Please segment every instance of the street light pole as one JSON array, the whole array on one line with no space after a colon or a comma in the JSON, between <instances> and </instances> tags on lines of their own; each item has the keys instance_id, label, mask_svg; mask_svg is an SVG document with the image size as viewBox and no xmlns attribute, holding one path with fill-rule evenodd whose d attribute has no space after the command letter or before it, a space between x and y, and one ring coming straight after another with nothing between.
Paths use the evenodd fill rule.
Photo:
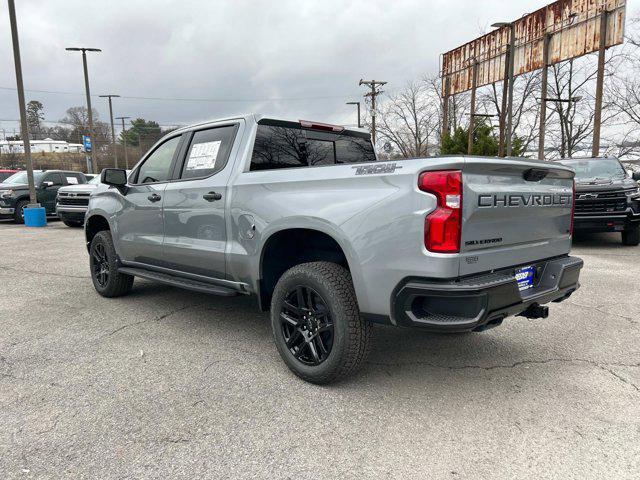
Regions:
<instances>
[{"instance_id":1,"label":"street light pole","mask_svg":"<svg viewBox=\"0 0 640 480\"><path fill-rule=\"evenodd\" d=\"M125 158L125 164L127 171L129 168L128 159L127 148L125 130L125 119L131 118L127 116L120 116L122 117L117 117L117 119L122 121L122 131L123 143Z\"/></svg>"},{"instance_id":2,"label":"street light pole","mask_svg":"<svg viewBox=\"0 0 640 480\"><path fill-rule=\"evenodd\" d=\"M361 105L359 101L355 102L346 102L347 105L356 105L357 107L357 124L358 128L362 128L361 125L361 109L360 111L361 106L359 105Z\"/></svg>"},{"instance_id":3,"label":"street light pole","mask_svg":"<svg viewBox=\"0 0 640 480\"><path fill-rule=\"evenodd\" d=\"M121 96L114 94L109 94L107 95L101 95L98 97L104 98L108 98L109 110L111 126L112 142L112 153L114 157L114 164L115 168L118 168L118 160L116 152L115 136L114 121L112 105L112 98Z\"/></svg>"},{"instance_id":4,"label":"street light pole","mask_svg":"<svg viewBox=\"0 0 640 480\"><path fill-rule=\"evenodd\" d=\"M26 118L26 110L22 72L16 16L14 0L8 0L11 33L12 37L14 59L21 125L21 134L23 142L29 190L30 204L29 206L38 207L35 187L28 126Z\"/></svg>"},{"instance_id":5,"label":"street light pole","mask_svg":"<svg viewBox=\"0 0 640 480\"><path fill-rule=\"evenodd\" d=\"M86 53L87 51L92 52L101 52L101 49L96 48L76 47L69 47L64 50L71 51L82 51L82 56L84 73L87 107L88 111L89 131L88 133L92 143L92 150L90 154L91 161L90 165L92 170L90 173L96 173L98 169L96 155L94 155L94 148L95 148L93 136L93 119L91 103L91 97L89 83L88 71Z\"/></svg>"}]
</instances>

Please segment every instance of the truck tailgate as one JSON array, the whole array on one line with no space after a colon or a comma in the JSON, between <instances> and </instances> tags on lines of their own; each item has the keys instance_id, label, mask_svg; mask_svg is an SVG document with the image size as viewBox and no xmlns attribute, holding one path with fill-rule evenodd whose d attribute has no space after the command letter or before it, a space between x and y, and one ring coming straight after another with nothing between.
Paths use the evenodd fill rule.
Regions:
<instances>
[{"instance_id":1,"label":"truck tailgate","mask_svg":"<svg viewBox=\"0 0 640 480\"><path fill-rule=\"evenodd\" d=\"M573 172L555 163L509 159L481 159L467 158L463 171L463 221L461 249L460 276L515 265L521 265L538 260L566 254L571 244L571 221L573 197Z\"/></svg>"}]
</instances>

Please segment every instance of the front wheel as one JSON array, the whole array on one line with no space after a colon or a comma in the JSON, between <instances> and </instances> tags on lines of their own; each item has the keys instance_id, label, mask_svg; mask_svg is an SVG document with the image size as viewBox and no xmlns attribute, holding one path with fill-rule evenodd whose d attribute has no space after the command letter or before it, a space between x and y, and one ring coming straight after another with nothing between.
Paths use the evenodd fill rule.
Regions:
<instances>
[{"instance_id":1,"label":"front wheel","mask_svg":"<svg viewBox=\"0 0 640 480\"><path fill-rule=\"evenodd\" d=\"M111 235L109 231L101 231L93 237L90 246L90 261L91 277L96 291L102 296L111 298L125 295L130 292L135 277L118 272L116 252Z\"/></svg>"},{"instance_id":2,"label":"front wheel","mask_svg":"<svg viewBox=\"0 0 640 480\"><path fill-rule=\"evenodd\" d=\"M632 228L627 229L622 232L622 244L629 246L638 246L640 243L640 226L636 226Z\"/></svg>"},{"instance_id":3,"label":"front wheel","mask_svg":"<svg viewBox=\"0 0 640 480\"><path fill-rule=\"evenodd\" d=\"M369 351L372 327L360 315L350 273L340 265L328 262L313 262L295 266L284 273L276 285L271 304L271 320L274 339L280 355L291 371L304 380L318 384L330 383L353 373L364 361Z\"/></svg>"},{"instance_id":4,"label":"front wheel","mask_svg":"<svg viewBox=\"0 0 640 480\"><path fill-rule=\"evenodd\" d=\"M16 223L23 224L24 222L24 210L27 206L29 201L25 200L21 200L16 203L14 211L14 220Z\"/></svg>"}]
</instances>

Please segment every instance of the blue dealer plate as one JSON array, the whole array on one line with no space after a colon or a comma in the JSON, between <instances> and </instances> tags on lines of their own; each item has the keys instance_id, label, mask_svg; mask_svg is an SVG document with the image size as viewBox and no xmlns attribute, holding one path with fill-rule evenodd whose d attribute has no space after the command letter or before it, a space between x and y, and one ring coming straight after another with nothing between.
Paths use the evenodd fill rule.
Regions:
<instances>
[{"instance_id":1,"label":"blue dealer plate","mask_svg":"<svg viewBox=\"0 0 640 480\"><path fill-rule=\"evenodd\" d=\"M515 278L518 284L519 291L522 291L533 287L535 272L535 266L527 266L515 270Z\"/></svg>"}]
</instances>

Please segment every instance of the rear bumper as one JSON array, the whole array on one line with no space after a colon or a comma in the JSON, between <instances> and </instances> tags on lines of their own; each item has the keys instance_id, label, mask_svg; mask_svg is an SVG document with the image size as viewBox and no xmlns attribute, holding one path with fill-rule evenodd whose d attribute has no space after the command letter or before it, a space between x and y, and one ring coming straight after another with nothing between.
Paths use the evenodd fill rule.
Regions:
<instances>
[{"instance_id":1,"label":"rear bumper","mask_svg":"<svg viewBox=\"0 0 640 480\"><path fill-rule=\"evenodd\" d=\"M533 288L520 292L514 276L514 267L487 274L473 276L451 281L440 281L424 279L407 279L398 286L392 300L392 308L397 325L446 332L459 332L483 329L500 323L508 316L521 314L527 310L551 302L559 302L569 297L579 286L578 278L584 261L576 257L565 256L553 259L535 262L536 274Z\"/></svg>"}]
</instances>

